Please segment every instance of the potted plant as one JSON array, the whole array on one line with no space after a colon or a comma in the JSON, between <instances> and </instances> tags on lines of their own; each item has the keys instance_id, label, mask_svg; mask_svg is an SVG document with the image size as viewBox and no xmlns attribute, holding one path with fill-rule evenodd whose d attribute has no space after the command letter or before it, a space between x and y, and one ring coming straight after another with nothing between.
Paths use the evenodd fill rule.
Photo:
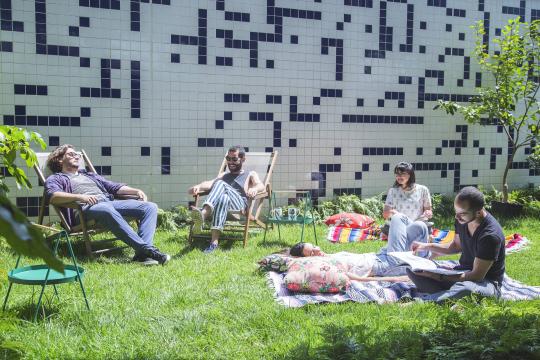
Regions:
<instances>
[{"instance_id":1,"label":"potted plant","mask_svg":"<svg viewBox=\"0 0 540 360\"><path fill-rule=\"evenodd\" d=\"M519 213L522 206L508 203L508 174L512 167L515 155L519 149L526 147L534 147L539 136L540 126L539 106L537 96L540 85L539 79L540 71L540 21L534 21L530 23L521 22L519 17L510 20L502 30L500 37L493 40L495 50L491 55L483 41L485 30L483 22L479 21L475 26L477 36L474 54L481 68L488 77L484 86L478 88L478 94L471 98L469 103L464 105L451 101L439 101L434 109L440 108L452 115L460 113L468 123L484 125L495 124L501 126L508 140L509 148L506 165L502 177L502 202L492 201L492 211L509 215Z\"/></svg>"}]
</instances>

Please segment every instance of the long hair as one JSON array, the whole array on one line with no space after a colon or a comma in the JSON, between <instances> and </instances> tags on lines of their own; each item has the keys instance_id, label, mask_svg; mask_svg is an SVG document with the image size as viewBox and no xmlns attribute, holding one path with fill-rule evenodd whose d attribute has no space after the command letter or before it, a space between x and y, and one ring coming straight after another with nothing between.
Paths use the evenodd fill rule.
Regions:
<instances>
[{"instance_id":1,"label":"long hair","mask_svg":"<svg viewBox=\"0 0 540 360\"><path fill-rule=\"evenodd\" d=\"M406 173L410 176L408 181L406 185L408 189L413 187L413 186L416 182L414 168L412 164L405 162L400 162L395 166L394 170L394 174L402 173ZM397 188L400 187L400 186L396 180L393 186Z\"/></svg>"},{"instance_id":2,"label":"long hair","mask_svg":"<svg viewBox=\"0 0 540 360\"><path fill-rule=\"evenodd\" d=\"M62 160L64 156L68 149L74 149L74 146L69 144L65 144L58 147L52 152L49 155L47 159L47 166L53 173L57 173L62 171Z\"/></svg>"}]
</instances>

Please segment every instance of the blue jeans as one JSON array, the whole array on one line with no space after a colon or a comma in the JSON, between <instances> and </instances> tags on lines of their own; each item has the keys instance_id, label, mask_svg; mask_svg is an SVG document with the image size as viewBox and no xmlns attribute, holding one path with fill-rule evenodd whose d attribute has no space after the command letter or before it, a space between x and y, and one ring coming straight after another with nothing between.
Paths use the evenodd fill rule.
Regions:
<instances>
[{"instance_id":1,"label":"blue jeans","mask_svg":"<svg viewBox=\"0 0 540 360\"><path fill-rule=\"evenodd\" d=\"M450 299L459 299L472 294L476 294L485 297L500 297L500 285L496 282L485 280L477 282L471 281L452 282L444 281L440 281L415 274L409 269L407 269L407 274L417 287L418 292L428 293L420 298L425 301L433 301L437 303L440 303Z\"/></svg>"},{"instance_id":2,"label":"blue jeans","mask_svg":"<svg viewBox=\"0 0 540 360\"><path fill-rule=\"evenodd\" d=\"M372 272L377 276L394 276L405 275L406 266L402 266L393 258L387 255L388 252L398 252L409 251L413 241L424 242L428 242L429 231L426 224L421 221L413 221L403 214L397 213L392 216L389 229L388 244L386 247L381 249L377 255L377 259ZM425 257L429 257L429 252L418 253L419 256Z\"/></svg>"},{"instance_id":3,"label":"blue jeans","mask_svg":"<svg viewBox=\"0 0 540 360\"><path fill-rule=\"evenodd\" d=\"M91 206L87 206L83 208L83 213L86 219L92 219L112 232L116 237L124 242L135 250L137 254L141 253L146 250L153 248L152 244L157 222L157 211L158 207L155 203L136 200L115 200L111 201L103 201ZM124 216L138 220L139 224L138 232L135 231L124 218Z\"/></svg>"}]
</instances>

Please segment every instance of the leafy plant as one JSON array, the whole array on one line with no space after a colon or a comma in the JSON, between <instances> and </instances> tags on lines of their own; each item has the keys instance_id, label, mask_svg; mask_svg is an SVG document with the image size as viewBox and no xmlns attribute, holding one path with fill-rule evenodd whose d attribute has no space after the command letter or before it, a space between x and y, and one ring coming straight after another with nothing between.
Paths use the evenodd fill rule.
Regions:
<instances>
[{"instance_id":1,"label":"leafy plant","mask_svg":"<svg viewBox=\"0 0 540 360\"><path fill-rule=\"evenodd\" d=\"M189 209L187 207L179 205L168 210L158 209L158 215L157 226L160 230L169 231L175 232L182 228L187 226L191 221L191 217Z\"/></svg>"},{"instance_id":2,"label":"leafy plant","mask_svg":"<svg viewBox=\"0 0 540 360\"><path fill-rule=\"evenodd\" d=\"M538 78L540 74L540 21L534 21L530 23L522 23L520 17L510 20L502 30L502 36L493 40L497 51L490 55L483 40L486 31L483 22L479 21L475 27L477 33L476 40L475 57L482 69L492 77L488 79L489 86L481 87L468 105L462 105L452 101L439 101L435 108L440 108L452 115L460 113L468 123L485 125L496 124L502 127L510 145L507 161L502 178L502 198L503 202L508 202L508 189L507 178L516 154L520 148L536 144L540 131L540 109L536 98L540 85Z\"/></svg>"},{"instance_id":3,"label":"leafy plant","mask_svg":"<svg viewBox=\"0 0 540 360\"><path fill-rule=\"evenodd\" d=\"M0 234L16 252L31 257L40 257L50 266L56 270L63 271L63 264L53 254L45 243L43 234L38 230L32 227L25 215L11 203L7 196L9 189L5 181L5 177L2 172L0 176ZM36 144L44 149L46 145L40 134L11 126L1 125L0 130L0 157L2 164L13 177L18 188L32 188L24 170L15 163L19 157L24 161L27 167L32 167L38 161L35 153L31 148L31 144Z\"/></svg>"}]
</instances>

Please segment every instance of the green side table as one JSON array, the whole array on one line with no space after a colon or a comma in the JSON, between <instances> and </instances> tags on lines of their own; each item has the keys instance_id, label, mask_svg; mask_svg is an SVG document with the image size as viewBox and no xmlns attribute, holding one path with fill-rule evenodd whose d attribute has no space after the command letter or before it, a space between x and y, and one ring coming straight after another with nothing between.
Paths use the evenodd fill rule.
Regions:
<instances>
[{"instance_id":1,"label":"green side table","mask_svg":"<svg viewBox=\"0 0 540 360\"><path fill-rule=\"evenodd\" d=\"M41 286L41 290L34 315L34 321L36 321L45 289L46 285L52 285L56 296L58 296L56 285L71 282L78 282L80 286L87 309L90 310L89 304L86 295L82 280L85 271L82 267L78 266L73 251L70 239L66 231L59 231L55 229L38 226L47 230L55 230L57 233L53 235L55 239L53 243L54 253L56 255L60 241L63 239L67 242L69 254L74 265L65 265L64 273L58 272L43 264L22 267L18 267L22 256L19 255L14 269L10 270L8 274L9 287L3 305L3 311L5 311L13 284L30 285L36 285Z\"/></svg>"},{"instance_id":2,"label":"green side table","mask_svg":"<svg viewBox=\"0 0 540 360\"><path fill-rule=\"evenodd\" d=\"M311 224L312 226L316 244L318 243L313 211L313 205L310 191L282 190L272 191L264 235L263 242L266 240L266 235L269 224L277 224L279 240L281 241L281 236L280 225L297 224L302 225L301 242L304 242L304 232L305 226ZM276 195L281 193L286 193L305 194L302 198L304 200L301 207L299 209L300 213L294 218L289 219L289 216L277 216L273 210L278 208L277 205Z\"/></svg>"}]
</instances>

